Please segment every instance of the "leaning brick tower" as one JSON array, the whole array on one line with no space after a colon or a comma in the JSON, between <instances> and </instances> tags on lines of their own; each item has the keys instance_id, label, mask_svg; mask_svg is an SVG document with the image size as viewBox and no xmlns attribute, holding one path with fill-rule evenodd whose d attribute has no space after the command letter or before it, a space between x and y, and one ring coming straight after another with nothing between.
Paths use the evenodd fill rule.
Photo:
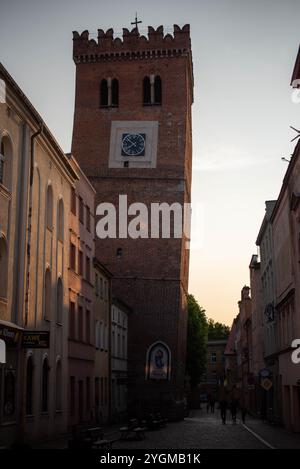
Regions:
<instances>
[{"instance_id":1,"label":"leaning brick tower","mask_svg":"<svg viewBox=\"0 0 300 469\"><path fill-rule=\"evenodd\" d=\"M73 57L76 67L76 89L72 152L97 191L97 203L109 202L118 207L119 195L127 195L128 203L141 202L150 208L150 203L189 203L191 198L192 141L191 108L193 100L193 77L190 27L186 24L182 29L175 24L173 34L164 34L163 26L156 28L148 26L148 36L141 35L137 27L132 30L123 29L123 38L114 38L113 28L105 31L98 29L98 40L90 39L88 31L73 33ZM184 393L187 317L187 301L189 254L184 238L141 238L135 239L119 237L113 239L96 239L96 255L113 274L113 293L131 307L132 311L129 320L128 355L128 406L132 410L155 408L171 412L172 403L182 401Z\"/></svg>"}]
</instances>

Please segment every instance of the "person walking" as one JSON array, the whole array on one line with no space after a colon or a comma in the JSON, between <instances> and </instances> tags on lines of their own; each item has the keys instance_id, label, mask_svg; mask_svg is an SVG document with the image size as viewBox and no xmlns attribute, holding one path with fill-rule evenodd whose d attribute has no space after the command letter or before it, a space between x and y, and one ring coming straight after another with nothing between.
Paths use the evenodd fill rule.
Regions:
<instances>
[{"instance_id":1,"label":"person walking","mask_svg":"<svg viewBox=\"0 0 300 469\"><path fill-rule=\"evenodd\" d=\"M237 407L238 403L236 398L233 398L231 402L231 409L232 423L235 424L236 424L237 412Z\"/></svg>"}]
</instances>

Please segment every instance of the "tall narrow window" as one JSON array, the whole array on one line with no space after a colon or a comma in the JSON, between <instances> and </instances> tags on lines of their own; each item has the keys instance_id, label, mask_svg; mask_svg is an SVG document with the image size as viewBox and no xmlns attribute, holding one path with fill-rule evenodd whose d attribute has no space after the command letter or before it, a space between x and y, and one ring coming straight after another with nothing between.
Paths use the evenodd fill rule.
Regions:
<instances>
[{"instance_id":1,"label":"tall narrow window","mask_svg":"<svg viewBox=\"0 0 300 469\"><path fill-rule=\"evenodd\" d=\"M86 228L90 233L91 227L91 218L90 209L87 205L86 208Z\"/></svg>"},{"instance_id":2,"label":"tall narrow window","mask_svg":"<svg viewBox=\"0 0 300 469\"><path fill-rule=\"evenodd\" d=\"M0 285L0 297L4 299L7 299L7 289L8 267L8 260L7 247L5 239L2 237L0 237L0 280L1 278Z\"/></svg>"},{"instance_id":3,"label":"tall narrow window","mask_svg":"<svg viewBox=\"0 0 300 469\"><path fill-rule=\"evenodd\" d=\"M85 276L87 281L90 281L90 259L87 255L86 258L86 276Z\"/></svg>"},{"instance_id":4,"label":"tall narrow window","mask_svg":"<svg viewBox=\"0 0 300 469\"><path fill-rule=\"evenodd\" d=\"M61 360L58 360L56 366L56 411L61 411L62 409L62 373Z\"/></svg>"},{"instance_id":5,"label":"tall narrow window","mask_svg":"<svg viewBox=\"0 0 300 469\"><path fill-rule=\"evenodd\" d=\"M86 310L86 343L90 344L90 311L88 310Z\"/></svg>"},{"instance_id":6,"label":"tall narrow window","mask_svg":"<svg viewBox=\"0 0 300 469\"><path fill-rule=\"evenodd\" d=\"M51 273L50 269L47 269L45 273L45 277L44 296L45 300L44 307L44 317L47 321L51 319Z\"/></svg>"},{"instance_id":7,"label":"tall narrow window","mask_svg":"<svg viewBox=\"0 0 300 469\"><path fill-rule=\"evenodd\" d=\"M30 356L27 361L26 383L26 414L28 415L32 415L33 413L33 361L31 356Z\"/></svg>"},{"instance_id":8,"label":"tall narrow window","mask_svg":"<svg viewBox=\"0 0 300 469\"><path fill-rule=\"evenodd\" d=\"M49 369L48 360L49 359L45 358L43 363L42 376L42 412L48 412L48 394L49 376Z\"/></svg>"},{"instance_id":9,"label":"tall narrow window","mask_svg":"<svg viewBox=\"0 0 300 469\"><path fill-rule=\"evenodd\" d=\"M76 377L72 376L70 378L70 415L73 416L75 415L75 378Z\"/></svg>"},{"instance_id":10,"label":"tall narrow window","mask_svg":"<svg viewBox=\"0 0 300 469\"><path fill-rule=\"evenodd\" d=\"M146 76L143 81L143 102L145 105L150 104L151 104L151 90L150 77L148 76Z\"/></svg>"},{"instance_id":11,"label":"tall narrow window","mask_svg":"<svg viewBox=\"0 0 300 469\"><path fill-rule=\"evenodd\" d=\"M83 200L80 196L79 199L79 219L82 224L84 223L84 205Z\"/></svg>"},{"instance_id":12,"label":"tall narrow window","mask_svg":"<svg viewBox=\"0 0 300 469\"><path fill-rule=\"evenodd\" d=\"M162 100L162 85L160 76L156 76L154 82L154 103L157 104L161 104Z\"/></svg>"},{"instance_id":13,"label":"tall narrow window","mask_svg":"<svg viewBox=\"0 0 300 469\"><path fill-rule=\"evenodd\" d=\"M49 185L47 189L47 195L46 210L47 224L47 228L52 230L53 226L53 193L51 185Z\"/></svg>"},{"instance_id":14,"label":"tall narrow window","mask_svg":"<svg viewBox=\"0 0 300 469\"><path fill-rule=\"evenodd\" d=\"M83 310L82 306L78 306L78 340L81 341L83 340Z\"/></svg>"},{"instance_id":15,"label":"tall narrow window","mask_svg":"<svg viewBox=\"0 0 300 469\"><path fill-rule=\"evenodd\" d=\"M106 79L104 79L101 81L100 90L100 105L103 106L108 106L108 84Z\"/></svg>"},{"instance_id":16,"label":"tall narrow window","mask_svg":"<svg viewBox=\"0 0 300 469\"><path fill-rule=\"evenodd\" d=\"M83 276L83 253L80 249L78 252L78 271L79 275Z\"/></svg>"},{"instance_id":17,"label":"tall narrow window","mask_svg":"<svg viewBox=\"0 0 300 469\"><path fill-rule=\"evenodd\" d=\"M71 211L75 216L76 214L76 195L75 188L72 187L71 190Z\"/></svg>"},{"instance_id":18,"label":"tall narrow window","mask_svg":"<svg viewBox=\"0 0 300 469\"><path fill-rule=\"evenodd\" d=\"M1 140L0 158L0 183L3 184L4 182L4 171L5 157L5 153L4 142L2 141Z\"/></svg>"},{"instance_id":19,"label":"tall narrow window","mask_svg":"<svg viewBox=\"0 0 300 469\"><path fill-rule=\"evenodd\" d=\"M71 301L70 300L69 311L69 335L70 339L75 339L75 303Z\"/></svg>"},{"instance_id":20,"label":"tall narrow window","mask_svg":"<svg viewBox=\"0 0 300 469\"><path fill-rule=\"evenodd\" d=\"M57 284L57 307L56 322L60 324L62 324L63 308L63 284L61 278L59 278Z\"/></svg>"},{"instance_id":21,"label":"tall narrow window","mask_svg":"<svg viewBox=\"0 0 300 469\"><path fill-rule=\"evenodd\" d=\"M63 201L61 198L58 203L58 238L62 243L64 240L64 206Z\"/></svg>"},{"instance_id":22,"label":"tall narrow window","mask_svg":"<svg viewBox=\"0 0 300 469\"><path fill-rule=\"evenodd\" d=\"M117 79L113 79L111 83L111 105L117 107L119 103L119 86L118 81Z\"/></svg>"},{"instance_id":23,"label":"tall narrow window","mask_svg":"<svg viewBox=\"0 0 300 469\"><path fill-rule=\"evenodd\" d=\"M74 272L76 268L76 248L74 244L72 243L70 243L70 270L71 268Z\"/></svg>"},{"instance_id":24,"label":"tall narrow window","mask_svg":"<svg viewBox=\"0 0 300 469\"><path fill-rule=\"evenodd\" d=\"M90 412L91 404L91 396L90 379L88 376L86 379L86 411L89 412Z\"/></svg>"}]
</instances>

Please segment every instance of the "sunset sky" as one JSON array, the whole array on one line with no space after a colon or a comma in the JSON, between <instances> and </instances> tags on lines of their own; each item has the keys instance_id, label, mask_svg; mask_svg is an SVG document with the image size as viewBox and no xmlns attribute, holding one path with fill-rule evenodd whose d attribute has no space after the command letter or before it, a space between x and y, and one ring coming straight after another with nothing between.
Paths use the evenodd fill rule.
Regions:
<instances>
[{"instance_id":1,"label":"sunset sky","mask_svg":"<svg viewBox=\"0 0 300 469\"><path fill-rule=\"evenodd\" d=\"M141 33L146 33L148 25L157 26L163 24L167 32L171 31L174 23L182 25L190 22L191 28L195 83L195 101L193 107L193 232L189 289L206 310L209 317L230 324L237 311L237 302L243 285L249 283L248 265L252 254L256 253L255 241L264 213L264 201L277 198L287 163L280 159L291 155L294 145L290 141L295 135L289 126L300 127L300 106L291 102L292 90L289 84L300 40L300 2L296 0L217 0L153 1L53 0L0 0L0 60L38 110L64 150L70 151L74 102L75 67L72 60L72 31L88 29L95 37L99 28L107 29L113 27L117 35L134 20L136 10L142 20Z\"/></svg>"}]
</instances>

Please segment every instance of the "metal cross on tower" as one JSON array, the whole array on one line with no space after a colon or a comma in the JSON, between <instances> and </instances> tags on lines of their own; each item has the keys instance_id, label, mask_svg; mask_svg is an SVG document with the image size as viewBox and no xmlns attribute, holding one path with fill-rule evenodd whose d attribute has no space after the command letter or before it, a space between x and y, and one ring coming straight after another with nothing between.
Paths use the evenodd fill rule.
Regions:
<instances>
[{"instance_id":1,"label":"metal cross on tower","mask_svg":"<svg viewBox=\"0 0 300 469\"><path fill-rule=\"evenodd\" d=\"M135 25L135 28L138 29L138 24L142 23L142 21L137 19L137 12L135 16L135 21L130 23L133 25Z\"/></svg>"}]
</instances>

